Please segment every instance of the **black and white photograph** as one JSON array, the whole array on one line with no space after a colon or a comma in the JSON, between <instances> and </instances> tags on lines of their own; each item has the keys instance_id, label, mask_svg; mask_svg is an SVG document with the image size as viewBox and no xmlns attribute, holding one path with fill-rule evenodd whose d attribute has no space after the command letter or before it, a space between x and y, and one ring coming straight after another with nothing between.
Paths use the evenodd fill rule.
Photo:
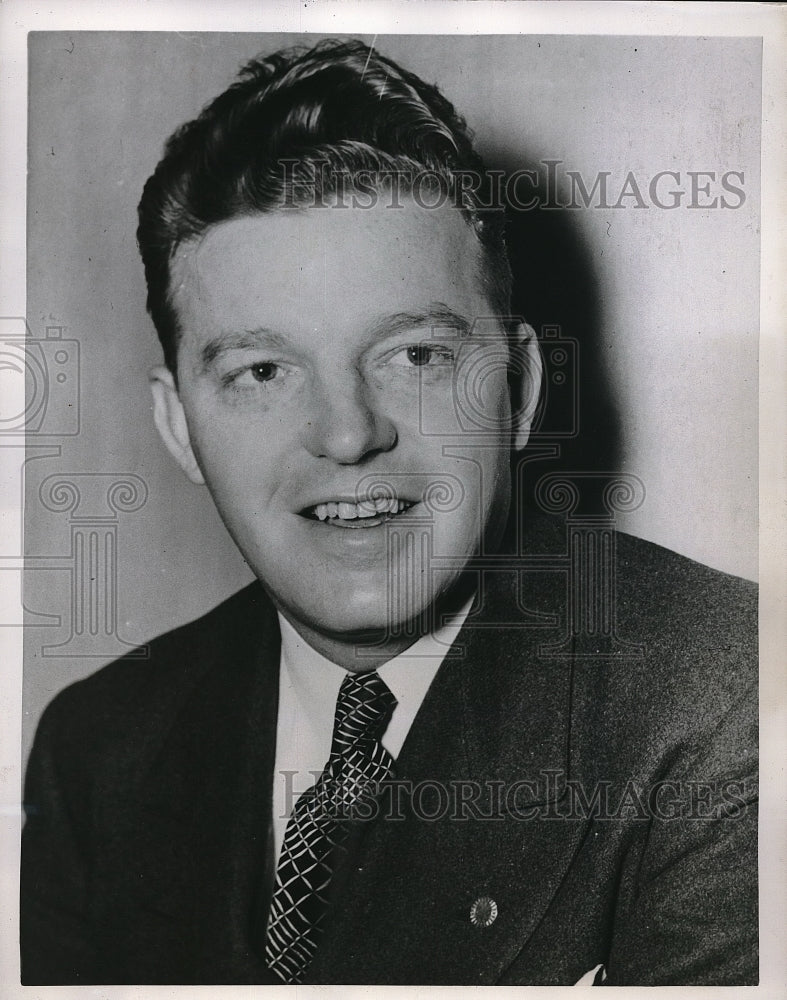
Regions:
<instances>
[{"instance_id":1,"label":"black and white photograph","mask_svg":"<svg viewBox=\"0 0 787 1000\"><path fill-rule=\"evenodd\" d=\"M774 103L765 81L778 22L750 4L711 4L680 32L666 19L668 4L586 4L573 30L553 4L451 3L294 6L289 17L157 20L139 9L113 23L108 3L94 22L72 15L26 20L23 297L3 293L0 437L11 530L2 537L2 639L20 663L5 700L15 720L7 813L16 866L2 878L15 929L3 943L3 983L27 987L283 986L757 987L774 990L785 960L770 895L784 884L784 861L765 864L785 830L759 818L759 741L772 764L783 659L774 673L773 589L783 577L784 546L767 490L785 474L780 410L765 421L761 393L783 374L783 329L773 324L774 277L767 203ZM785 797L766 775L766 813ZM621 30L590 25L621 7Z\"/></svg>"}]
</instances>

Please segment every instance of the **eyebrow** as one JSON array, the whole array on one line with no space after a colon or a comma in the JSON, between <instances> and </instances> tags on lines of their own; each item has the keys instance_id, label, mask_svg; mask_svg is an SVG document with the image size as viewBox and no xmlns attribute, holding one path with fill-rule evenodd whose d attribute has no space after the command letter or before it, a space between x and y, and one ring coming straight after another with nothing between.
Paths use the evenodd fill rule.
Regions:
<instances>
[{"instance_id":1,"label":"eyebrow","mask_svg":"<svg viewBox=\"0 0 787 1000\"><path fill-rule=\"evenodd\" d=\"M208 341L199 353L203 371L209 369L213 362L224 354L237 350L251 350L256 349L264 345L273 347L282 346L286 339L272 330L262 327L243 331L222 333Z\"/></svg>"},{"instance_id":2,"label":"eyebrow","mask_svg":"<svg viewBox=\"0 0 787 1000\"><path fill-rule=\"evenodd\" d=\"M426 310L413 312L404 312L387 315L374 324L370 332L373 337L389 336L410 329L427 327L440 328L450 328L456 330L461 338L467 336L471 330L471 325L466 318L443 303L433 303Z\"/></svg>"}]
</instances>

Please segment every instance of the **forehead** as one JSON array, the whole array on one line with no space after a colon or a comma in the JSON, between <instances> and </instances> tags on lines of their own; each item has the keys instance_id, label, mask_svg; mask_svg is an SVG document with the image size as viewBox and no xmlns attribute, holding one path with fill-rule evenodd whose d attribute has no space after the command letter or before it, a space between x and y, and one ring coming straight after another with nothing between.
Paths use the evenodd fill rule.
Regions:
<instances>
[{"instance_id":1,"label":"forehead","mask_svg":"<svg viewBox=\"0 0 787 1000\"><path fill-rule=\"evenodd\" d=\"M232 219L214 226L198 240L180 247L172 266L172 294L184 334L215 333L219 329L261 325L290 331L303 329L333 331L373 324L386 315L426 306L438 300L471 320L490 311L482 290L482 250L474 231L457 209L449 206L429 210L407 201L397 208L380 204L370 209L346 207L308 208Z\"/></svg>"}]
</instances>

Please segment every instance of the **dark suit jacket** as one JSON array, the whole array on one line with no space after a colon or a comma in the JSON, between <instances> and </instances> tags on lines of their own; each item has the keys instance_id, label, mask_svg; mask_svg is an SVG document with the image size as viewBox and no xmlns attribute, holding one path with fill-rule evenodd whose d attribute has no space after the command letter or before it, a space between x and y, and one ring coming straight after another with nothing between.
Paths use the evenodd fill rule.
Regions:
<instances>
[{"instance_id":1,"label":"dark suit jacket","mask_svg":"<svg viewBox=\"0 0 787 1000\"><path fill-rule=\"evenodd\" d=\"M571 984L602 962L610 984L748 984L757 982L756 757L756 601L753 586L636 539L618 535L616 641L552 656L566 629L567 574L553 571L485 573L479 612L469 618L434 680L397 761L398 798L382 796L389 812L354 829L349 861L335 879L334 909L306 982L375 984ZM154 640L149 660L118 661L59 694L42 717L29 766L23 841L22 940L23 983L263 983L270 980L260 956L271 883L271 791L276 722L279 637L276 613L256 583L197 621ZM529 552L560 552L567 546L564 526L544 520L531 529ZM470 906L482 896L495 900L498 918L488 926L473 925Z\"/></svg>"}]
</instances>

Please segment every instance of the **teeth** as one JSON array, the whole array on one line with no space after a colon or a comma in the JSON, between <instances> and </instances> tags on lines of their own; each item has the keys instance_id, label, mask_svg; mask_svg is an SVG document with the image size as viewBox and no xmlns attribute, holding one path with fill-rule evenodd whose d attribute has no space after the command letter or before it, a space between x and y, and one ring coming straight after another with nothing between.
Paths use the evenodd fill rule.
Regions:
<instances>
[{"instance_id":1,"label":"teeth","mask_svg":"<svg viewBox=\"0 0 787 1000\"><path fill-rule=\"evenodd\" d=\"M333 518L348 520L370 518L382 513L397 514L411 507L410 502L390 497L379 497L362 501L356 504L342 501L319 503L313 509L314 516L321 521Z\"/></svg>"}]
</instances>

